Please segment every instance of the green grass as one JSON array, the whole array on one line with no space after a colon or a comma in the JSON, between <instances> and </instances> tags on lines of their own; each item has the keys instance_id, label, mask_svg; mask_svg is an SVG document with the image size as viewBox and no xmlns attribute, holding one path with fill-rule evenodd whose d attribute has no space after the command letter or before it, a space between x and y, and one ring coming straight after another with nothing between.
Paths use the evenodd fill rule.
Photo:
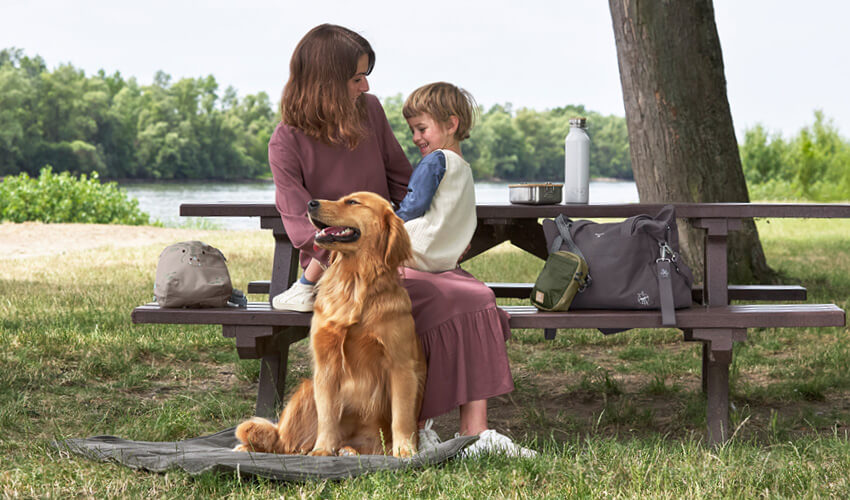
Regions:
<instances>
[{"instance_id":1,"label":"green grass","mask_svg":"<svg viewBox=\"0 0 850 500\"><path fill-rule=\"evenodd\" d=\"M259 362L239 359L231 341L215 326L131 325L129 314L133 307L149 300L160 244L141 248L74 252L48 257L0 261L0 454L0 497L149 497L184 498L231 497L415 498L716 497L848 497L850 461L850 337L846 328L750 330L747 342L736 345L731 375L733 440L719 448L704 447L705 404L700 391L700 346L683 342L677 330L630 331L608 336L593 330L559 331L555 341L545 341L541 331L515 331L508 348L516 389L511 395L491 400L491 425L542 452L535 460L513 460L494 456L479 460L455 461L424 470L374 474L346 481L287 484L211 472L194 478L178 470L159 475L67 455L49 445L54 439L109 434L137 440L177 440L217 431L252 415ZM809 302L833 302L847 310L850 293L850 221L780 220L758 222L769 264L809 289ZM235 286L244 288L249 280L267 277L271 268L271 237L264 231L209 231L203 240L225 251ZM543 262L503 245L463 265L483 281L533 281ZM291 350L289 384L310 373L305 341Z\"/></svg>"}]
</instances>

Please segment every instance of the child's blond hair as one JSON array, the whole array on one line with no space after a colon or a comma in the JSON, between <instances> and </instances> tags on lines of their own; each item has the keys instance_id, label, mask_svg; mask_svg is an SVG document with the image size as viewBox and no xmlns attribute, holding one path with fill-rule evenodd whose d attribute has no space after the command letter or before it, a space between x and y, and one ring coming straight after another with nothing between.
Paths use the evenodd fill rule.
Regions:
<instances>
[{"instance_id":1,"label":"child's blond hair","mask_svg":"<svg viewBox=\"0 0 850 500\"><path fill-rule=\"evenodd\" d=\"M470 137L469 133L473 126L478 112L478 107L472 95L467 91L452 84L444 82L437 82L422 86L412 92L405 102L402 111L406 120L422 114L428 114L436 121L442 124L450 123L450 117L454 115L458 118L458 125L455 135L455 139L462 141Z\"/></svg>"}]
</instances>

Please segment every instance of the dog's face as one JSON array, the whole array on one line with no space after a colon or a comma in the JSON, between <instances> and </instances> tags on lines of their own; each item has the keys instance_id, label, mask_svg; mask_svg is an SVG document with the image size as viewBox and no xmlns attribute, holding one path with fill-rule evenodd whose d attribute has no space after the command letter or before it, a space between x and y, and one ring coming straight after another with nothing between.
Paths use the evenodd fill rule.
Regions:
<instances>
[{"instance_id":1,"label":"dog's face","mask_svg":"<svg viewBox=\"0 0 850 500\"><path fill-rule=\"evenodd\" d=\"M308 204L308 214L317 231L314 239L317 246L344 254L363 252L363 257L380 256L389 267L397 267L411 256L410 242L402 221L394 212L390 204L379 195L369 192L354 192L335 201L327 200L311 200Z\"/></svg>"}]
</instances>

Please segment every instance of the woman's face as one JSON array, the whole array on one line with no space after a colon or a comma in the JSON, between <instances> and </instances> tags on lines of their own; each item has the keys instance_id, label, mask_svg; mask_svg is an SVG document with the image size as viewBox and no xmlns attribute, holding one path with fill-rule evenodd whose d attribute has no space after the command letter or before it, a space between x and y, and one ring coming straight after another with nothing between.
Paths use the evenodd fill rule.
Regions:
<instances>
[{"instance_id":1,"label":"woman's face","mask_svg":"<svg viewBox=\"0 0 850 500\"><path fill-rule=\"evenodd\" d=\"M353 77L347 83L349 95L352 101L356 101L361 94L370 90L366 76L366 72L368 69L369 60L367 54L362 54L358 60L357 67L357 71Z\"/></svg>"}]
</instances>

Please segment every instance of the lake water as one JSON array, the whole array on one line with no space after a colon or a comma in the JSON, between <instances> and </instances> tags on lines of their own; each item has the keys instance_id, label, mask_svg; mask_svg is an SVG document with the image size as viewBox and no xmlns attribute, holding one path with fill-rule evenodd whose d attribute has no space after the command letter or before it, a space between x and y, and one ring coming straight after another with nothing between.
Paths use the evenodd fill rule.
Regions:
<instances>
[{"instance_id":1,"label":"lake water","mask_svg":"<svg viewBox=\"0 0 850 500\"><path fill-rule=\"evenodd\" d=\"M198 217L179 217L179 207L181 203L248 202L274 203L274 187L271 181L233 182L186 182L132 183L120 184L129 196L138 199L141 210L149 214L152 219L160 221L169 226L198 225L234 230L249 229L259 229L259 218L227 217L202 218ZM590 185L589 193L590 203L597 204L638 202L637 190L634 182L606 181L592 181ZM508 183L475 183L476 200L480 203L509 203Z\"/></svg>"}]
</instances>

